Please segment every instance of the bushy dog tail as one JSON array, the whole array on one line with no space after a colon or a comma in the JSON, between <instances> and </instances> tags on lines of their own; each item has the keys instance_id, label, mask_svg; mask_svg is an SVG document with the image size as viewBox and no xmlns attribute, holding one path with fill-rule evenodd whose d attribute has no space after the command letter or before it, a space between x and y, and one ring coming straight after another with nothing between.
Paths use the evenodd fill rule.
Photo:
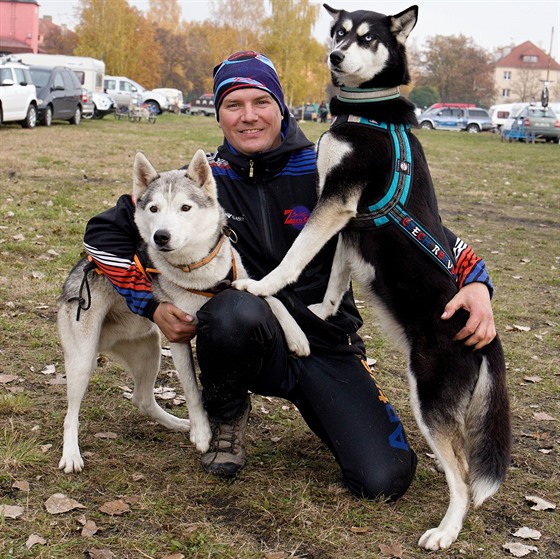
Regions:
<instances>
[{"instance_id":1,"label":"bushy dog tail","mask_svg":"<svg viewBox=\"0 0 560 559\"><path fill-rule=\"evenodd\" d=\"M468 459L471 494L475 508L480 505L498 490L505 478L510 461L511 447L511 434L509 404L506 387L505 364L499 339L497 338L486 348L480 351L484 353L480 368L479 377L472 396L466 419L466 450Z\"/></svg>"}]
</instances>

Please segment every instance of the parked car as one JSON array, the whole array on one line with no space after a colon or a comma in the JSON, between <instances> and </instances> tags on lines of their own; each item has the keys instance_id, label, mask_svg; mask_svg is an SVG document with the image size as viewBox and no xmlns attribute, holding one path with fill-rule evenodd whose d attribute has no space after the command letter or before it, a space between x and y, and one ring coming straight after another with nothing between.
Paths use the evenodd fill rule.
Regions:
<instances>
[{"instance_id":1,"label":"parked car","mask_svg":"<svg viewBox=\"0 0 560 559\"><path fill-rule=\"evenodd\" d=\"M523 108L514 116L510 117L504 126L502 132L502 140L508 139L509 141L518 140L529 142L533 142L538 139L560 143L560 118L551 107L544 108L540 105L530 105Z\"/></svg>"},{"instance_id":2,"label":"parked car","mask_svg":"<svg viewBox=\"0 0 560 559\"><path fill-rule=\"evenodd\" d=\"M142 106L146 105L152 114L159 114L169 109L169 102L164 95L156 91L148 90L130 78L118 76L105 76L104 81L104 91L113 98L116 107L128 107L132 105Z\"/></svg>"},{"instance_id":3,"label":"parked car","mask_svg":"<svg viewBox=\"0 0 560 559\"><path fill-rule=\"evenodd\" d=\"M2 57L0 60L0 125L5 122L20 122L23 127L28 128L32 128L36 126L38 112L37 105L36 89L33 82L27 66L19 62L13 61L12 57Z\"/></svg>"},{"instance_id":4,"label":"parked car","mask_svg":"<svg viewBox=\"0 0 560 559\"><path fill-rule=\"evenodd\" d=\"M316 106L313 104L307 104L294 108L291 111L292 115L299 121L303 120L312 121L318 121L318 114Z\"/></svg>"},{"instance_id":5,"label":"parked car","mask_svg":"<svg viewBox=\"0 0 560 559\"><path fill-rule=\"evenodd\" d=\"M484 109L477 107L445 106L438 105L431 107L427 110L419 115L418 120L421 128L428 129L434 129L453 130L460 131L465 130L470 133L475 133L492 130L494 127L488 112Z\"/></svg>"},{"instance_id":6,"label":"parked car","mask_svg":"<svg viewBox=\"0 0 560 559\"><path fill-rule=\"evenodd\" d=\"M32 78L37 90L38 115L40 123L46 126L50 126L53 120L65 120L74 125L80 125L82 112L83 94L82 87L76 75L71 69L60 66L56 67L50 67L30 66L29 68Z\"/></svg>"},{"instance_id":7,"label":"parked car","mask_svg":"<svg viewBox=\"0 0 560 559\"><path fill-rule=\"evenodd\" d=\"M180 90L173 88L154 88L151 92L159 93L163 95L167 98L168 102L168 106L167 111L173 112L177 114L181 112L181 108L183 104L183 94Z\"/></svg>"},{"instance_id":8,"label":"parked car","mask_svg":"<svg viewBox=\"0 0 560 559\"><path fill-rule=\"evenodd\" d=\"M207 93L202 95L198 98L192 103L189 111L191 115L215 116L216 113L214 105L214 97L212 93Z\"/></svg>"}]
</instances>

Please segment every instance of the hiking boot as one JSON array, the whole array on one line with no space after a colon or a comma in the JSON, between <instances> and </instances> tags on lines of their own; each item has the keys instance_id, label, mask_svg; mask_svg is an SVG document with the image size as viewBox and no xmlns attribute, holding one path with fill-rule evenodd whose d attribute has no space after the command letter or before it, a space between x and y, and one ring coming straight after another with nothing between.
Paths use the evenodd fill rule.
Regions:
<instances>
[{"instance_id":1,"label":"hiking boot","mask_svg":"<svg viewBox=\"0 0 560 559\"><path fill-rule=\"evenodd\" d=\"M212 437L209 450L202 456L201 461L203 469L208 473L219 476L226 477L231 477L236 475L246 464L246 455L244 445L244 441L249 415L251 408L250 400L248 400L240 416L228 421L222 421L210 418L210 422L212 431Z\"/></svg>"}]
</instances>

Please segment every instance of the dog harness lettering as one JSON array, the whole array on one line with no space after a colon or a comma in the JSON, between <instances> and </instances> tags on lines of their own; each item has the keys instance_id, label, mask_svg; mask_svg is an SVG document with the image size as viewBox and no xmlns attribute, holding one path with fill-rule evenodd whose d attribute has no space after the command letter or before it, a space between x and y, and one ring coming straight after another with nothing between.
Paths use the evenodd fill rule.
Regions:
<instances>
[{"instance_id":1,"label":"dog harness lettering","mask_svg":"<svg viewBox=\"0 0 560 559\"><path fill-rule=\"evenodd\" d=\"M349 222L348 229L370 229L393 223L419 246L456 282L455 262L430 232L413 216L406 209L413 173L412 156L408 136L409 126L403 125L387 124L352 115L336 117L333 127L344 123L354 123L373 127L388 133L391 140L393 159L395 163L393 175L390 181L387 191L379 201L368 206L368 213L359 213Z\"/></svg>"}]
</instances>

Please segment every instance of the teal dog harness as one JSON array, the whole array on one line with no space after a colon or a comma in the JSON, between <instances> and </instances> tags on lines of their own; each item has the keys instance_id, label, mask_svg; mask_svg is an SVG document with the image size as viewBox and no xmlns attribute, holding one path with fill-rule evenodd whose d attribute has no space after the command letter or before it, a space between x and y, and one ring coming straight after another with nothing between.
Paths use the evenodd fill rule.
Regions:
<instances>
[{"instance_id":1,"label":"teal dog harness","mask_svg":"<svg viewBox=\"0 0 560 559\"><path fill-rule=\"evenodd\" d=\"M350 115L336 118L333 127L346 123L353 123L369 126L388 133L391 141L394 165L393 175L386 192L380 200L368 206L368 212L358 214L348 225L348 229L374 229L388 224L393 223L419 246L455 281L455 262L435 238L406 208L413 176L413 166L412 157L408 135L410 128L406 125L400 125L381 123L358 116Z\"/></svg>"}]
</instances>

